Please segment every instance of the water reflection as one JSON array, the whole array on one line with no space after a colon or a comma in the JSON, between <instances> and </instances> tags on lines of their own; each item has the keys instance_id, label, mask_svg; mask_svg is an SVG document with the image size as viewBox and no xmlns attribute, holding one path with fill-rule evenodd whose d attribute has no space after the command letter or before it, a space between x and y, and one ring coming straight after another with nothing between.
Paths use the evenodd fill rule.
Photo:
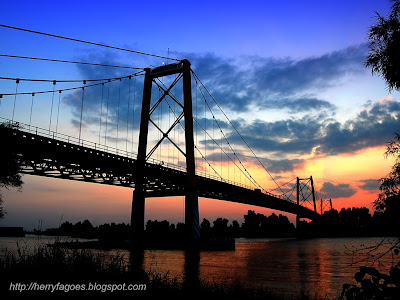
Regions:
<instances>
[{"instance_id":1,"label":"water reflection","mask_svg":"<svg viewBox=\"0 0 400 300\"><path fill-rule=\"evenodd\" d=\"M132 270L141 269L143 269L144 257L144 249L140 248L134 248L129 251L129 264Z\"/></svg>"},{"instance_id":2,"label":"water reflection","mask_svg":"<svg viewBox=\"0 0 400 300\"><path fill-rule=\"evenodd\" d=\"M321 297L333 298L340 294L342 284L354 282L354 273L363 265L372 261L354 263L366 256L353 251L362 247L366 248L380 242L382 238L338 238L336 239L317 239L303 240L289 239L285 240L261 239L237 239L235 251L194 251L172 250L137 250L127 251L119 250L118 253L129 259L132 268L163 275L167 274L171 279L175 278L186 286L196 285L201 281L223 283L239 283L248 287L265 287L286 295L297 295L299 290L307 290L313 293L318 292ZM24 239L0 239L0 248L5 246L10 250L17 241L34 247L38 243L36 238L28 237ZM382 265L374 265L380 271L387 273L392 262L392 256L388 255L381 260ZM112 255L116 251L109 251L108 255ZM49 241L42 238L41 243Z\"/></svg>"},{"instance_id":3,"label":"water reflection","mask_svg":"<svg viewBox=\"0 0 400 300\"><path fill-rule=\"evenodd\" d=\"M313 293L317 292L320 296L334 297L341 293L342 283L353 282L354 274L363 263L351 265L354 260L354 254L350 249L378 242L380 238L365 238L357 239L274 240L268 239L259 240L237 239L235 251L204 251L194 253L182 251L145 250L143 269L171 275L184 283L192 284L202 280L209 282L232 283L238 282L247 287L260 286L275 290L279 293L292 295L301 290L307 290ZM391 260L389 256L382 262L387 266L380 269L386 273Z\"/></svg>"},{"instance_id":4,"label":"water reflection","mask_svg":"<svg viewBox=\"0 0 400 300\"><path fill-rule=\"evenodd\" d=\"M198 286L200 282L199 274L201 273L199 272L200 266L200 251L197 249L186 249L185 252L184 273L183 279L184 287L187 288L191 289L190 288Z\"/></svg>"}]
</instances>

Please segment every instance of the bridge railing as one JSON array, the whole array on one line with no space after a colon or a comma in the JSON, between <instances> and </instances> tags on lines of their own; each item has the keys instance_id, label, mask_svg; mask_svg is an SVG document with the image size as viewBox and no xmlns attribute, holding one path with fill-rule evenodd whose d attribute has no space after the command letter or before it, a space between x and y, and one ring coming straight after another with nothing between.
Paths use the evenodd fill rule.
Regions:
<instances>
[{"instance_id":1,"label":"bridge railing","mask_svg":"<svg viewBox=\"0 0 400 300\"><path fill-rule=\"evenodd\" d=\"M27 124L20 122L13 121L0 117L0 120L4 120L4 122L9 124L15 128L21 131L33 134L40 136L45 137L79 146L85 147L100 151L107 152L113 154L122 156L133 159L136 159L137 154L133 152L128 151L119 149L111 146L105 145L68 135L58 132Z\"/></svg>"},{"instance_id":2,"label":"bridge railing","mask_svg":"<svg viewBox=\"0 0 400 300\"><path fill-rule=\"evenodd\" d=\"M120 149L110 146L82 139L58 132L32 125L20 122L12 121L6 118L0 117L3 123L10 124L10 126L21 131L56 140L72 144L78 146L90 148L97 151L107 152L108 153L126 157L132 159L137 159L137 153ZM252 186L240 183L201 171L196 171L197 176L241 187L252 190L257 190ZM150 158L147 162L154 165L158 165L165 168L173 169L179 171L186 172L186 168L182 166L165 162L161 160ZM264 190L258 190L262 193L279 198L284 199L281 195L272 194Z\"/></svg>"}]
</instances>

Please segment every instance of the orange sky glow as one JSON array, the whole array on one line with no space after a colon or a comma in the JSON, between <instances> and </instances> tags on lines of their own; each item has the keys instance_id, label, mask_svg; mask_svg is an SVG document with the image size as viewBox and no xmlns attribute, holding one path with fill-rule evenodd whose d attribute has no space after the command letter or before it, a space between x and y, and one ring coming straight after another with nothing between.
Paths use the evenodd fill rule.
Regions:
<instances>
[{"instance_id":1,"label":"orange sky glow","mask_svg":"<svg viewBox=\"0 0 400 300\"><path fill-rule=\"evenodd\" d=\"M24 175L23 179L25 183L21 192L10 190L4 192L5 202L5 208L16 220L25 219L26 223L22 224L9 222L10 225L22 225L27 228L37 228L41 221L43 227L52 227L64 221L76 222L85 219L91 220L96 225L113 222L117 223L121 222L130 223L132 189L128 188L41 177L28 175ZM298 166L293 172L279 174L286 179L295 176L304 177L313 176L317 192L322 188L321 183L327 180L335 184L346 182L357 191L351 197L332 198L333 208L338 210L351 207L367 207L373 212L372 202L376 199L378 190L362 190L360 181L367 179L378 179L385 176L390 170L394 159L384 157L385 146L369 148L350 155L345 155L309 158L304 164ZM204 217L212 222L219 217L224 217L231 221L236 220L243 223L243 216L249 209L267 215L272 213L279 214L281 213L289 217L290 221L295 222L295 216L287 213L225 201L199 198L200 222ZM146 200L146 220L167 220L173 223L184 222L184 197L167 197L163 198L150 198ZM261 183L268 182L269 188L273 185L262 170L258 169L258 173L254 172L258 178L262 178ZM316 208L320 210L319 201Z\"/></svg>"}]
</instances>

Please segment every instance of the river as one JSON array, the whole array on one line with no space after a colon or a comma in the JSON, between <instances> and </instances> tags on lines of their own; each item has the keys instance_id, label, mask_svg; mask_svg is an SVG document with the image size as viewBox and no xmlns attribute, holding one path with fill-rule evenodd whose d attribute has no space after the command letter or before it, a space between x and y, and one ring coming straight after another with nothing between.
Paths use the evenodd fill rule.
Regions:
<instances>
[{"instance_id":1,"label":"river","mask_svg":"<svg viewBox=\"0 0 400 300\"><path fill-rule=\"evenodd\" d=\"M238 282L247 287L264 287L285 295L297 295L302 290L329 299L333 299L339 297L343 283L354 283L354 273L358 271L361 265L373 266L383 272L387 273L392 263L397 263L398 258L389 253L378 261L374 261L378 254L385 251L394 239L386 239L378 249L368 254L376 245L381 243L383 238L324 238L299 240L295 239L253 239L237 238L235 250L227 251L201 251L193 260L193 254L188 258L189 254L182 250L145 250L142 254L142 264L145 270L170 276L182 281L186 272L194 272L201 280L220 283L234 283ZM24 238L0 238L0 247L15 251L19 248L29 249L39 244L54 241L54 238L43 237L39 240L36 236L28 235ZM108 253L118 253L129 258L130 252L123 250L115 250ZM372 259L371 254L376 256Z\"/></svg>"}]
</instances>

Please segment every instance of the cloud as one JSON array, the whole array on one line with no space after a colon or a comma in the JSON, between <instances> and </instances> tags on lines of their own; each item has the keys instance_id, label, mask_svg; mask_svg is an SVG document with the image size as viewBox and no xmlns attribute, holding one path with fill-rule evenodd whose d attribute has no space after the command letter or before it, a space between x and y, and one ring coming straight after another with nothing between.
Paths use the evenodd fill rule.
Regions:
<instances>
[{"instance_id":1,"label":"cloud","mask_svg":"<svg viewBox=\"0 0 400 300\"><path fill-rule=\"evenodd\" d=\"M328 182L324 182L323 186L319 192L319 197L323 198L346 198L350 197L356 193L356 190L349 185L350 184L345 184L341 183L336 185L332 183Z\"/></svg>"},{"instance_id":2,"label":"cloud","mask_svg":"<svg viewBox=\"0 0 400 300\"><path fill-rule=\"evenodd\" d=\"M307 96L293 99L287 98L283 98L279 100L268 101L260 104L263 109L278 109L276 110L287 109L291 113L304 112L308 112L312 110L319 111L324 109L335 110L336 108L334 105L327 101L318 99L313 97L305 97Z\"/></svg>"},{"instance_id":3,"label":"cloud","mask_svg":"<svg viewBox=\"0 0 400 300\"><path fill-rule=\"evenodd\" d=\"M367 180L362 180L359 182L363 184L360 187L361 189L371 191L376 191L378 190L380 185L379 180L375 179L365 179Z\"/></svg>"},{"instance_id":4,"label":"cloud","mask_svg":"<svg viewBox=\"0 0 400 300\"><path fill-rule=\"evenodd\" d=\"M273 173L281 173L291 171L293 171L297 165L301 164L305 161L301 159L262 159L262 163L267 169L269 171ZM228 162L230 163L234 161L239 165L240 164L235 156L232 152L227 152L226 151L227 155L221 155L221 151L217 150L211 154L207 154L206 159L215 167L219 167L219 164ZM258 166L261 164L257 161L255 157L243 157L242 155L238 155L239 159L246 165L253 163Z\"/></svg>"},{"instance_id":5,"label":"cloud","mask_svg":"<svg viewBox=\"0 0 400 300\"><path fill-rule=\"evenodd\" d=\"M400 103L396 101L390 101L382 103L379 102L374 104L369 111L365 110L361 111L354 119L348 121L343 124L336 122L330 123L323 128L325 134L320 140L318 151L322 153L334 155L334 154L349 153L373 146L383 145L392 139L394 133L400 129L400 122L399 118L400 110Z\"/></svg>"},{"instance_id":6,"label":"cloud","mask_svg":"<svg viewBox=\"0 0 400 300\"><path fill-rule=\"evenodd\" d=\"M278 92L282 94L292 94L309 89L324 88L333 85L335 80L350 73L358 73L364 70L364 62L366 57L367 49L366 44L354 46L317 57L311 57L296 61L291 59L266 59L255 69L257 86L264 87L265 90L272 92Z\"/></svg>"},{"instance_id":7,"label":"cloud","mask_svg":"<svg viewBox=\"0 0 400 300\"><path fill-rule=\"evenodd\" d=\"M285 110L291 113L295 113L309 111L334 110L335 106L325 99L321 99L315 96L315 92L336 84L342 78L348 74L355 74L364 70L363 62L365 58L367 49L366 45L362 44L319 56L296 60L288 58L280 59L255 56L242 57L236 60L224 58L211 53L202 54L186 53L180 53L180 57L186 57L191 61L193 69L219 104L226 109L247 111L256 105L259 109L270 109ZM134 72L130 70L82 65L78 65L79 70L83 78L87 79L96 78L112 78L126 76ZM106 95L111 95L109 99L110 120L114 120L119 97L128 98L128 84L123 84L121 88L117 82L110 84L106 84ZM76 59L105 64L119 65L124 64L124 58L105 51L97 52L87 53ZM87 89L85 91L85 108L98 113L100 108L101 89ZM67 104L74 108L75 115L79 115L81 104L81 91L77 91L64 98ZM135 97L141 100L142 79L135 92ZM213 106L213 101L209 98L210 106ZM121 108L126 110L126 103ZM207 94L204 88L202 93ZM202 98L201 93L197 97Z\"/></svg>"},{"instance_id":8,"label":"cloud","mask_svg":"<svg viewBox=\"0 0 400 300\"><path fill-rule=\"evenodd\" d=\"M348 74L357 74L361 72L365 72L364 63L367 51L366 45L362 44L316 57L311 57L299 60L294 60L289 58L279 59L269 57L267 58L256 56L245 57L235 60L225 59L209 53L202 55L192 54L182 54L189 58L196 73L213 95L223 107L235 110L249 110L252 105L263 108L286 109L292 113L309 109L317 110L334 108L328 101L311 96L316 92L335 85Z\"/></svg>"},{"instance_id":9,"label":"cloud","mask_svg":"<svg viewBox=\"0 0 400 300\"><path fill-rule=\"evenodd\" d=\"M304 160L298 159L283 159L279 160L268 160L268 163L266 164L266 168L271 172L274 173L279 173L293 171L296 165L298 165L304 162Z\"/></svg>"},{"instance_id":10,"label":"cloud","mask_svg":"<svg viewBox=\"0 0 400 300\"><path fill-rule=\"evenodd\" d=\"M273 122L266 122L262 120L255 120L249 124L243 120L237 125L238 130L250 146L259 153L271 152L275 152L283 154L287 154L291 153L296 154L303 154L310 153L312 148L315 147L316 141L320 138L321 124L314 118L306 116L300 119L295 119L281 120ZM234 133L231 133L228 138L232 142L240 144L242 139Z\"/></svg>"},{"instance_id":11,"label":"cloud","mask_svg":"<svg viewBox=\"0 0 400 300\"><path fill-rule=\"evenodd\" d=\"M290 170L296 162L290 162L286 155L293 154L300 155L309 154L313 151L320 155L333 155L357 151L368 147L385 144L400 127L399 115L400 111L400 104L391 97L376 103L370 101L358 115L346 122L341 123L329 117L328 113L336 110L335 105L315 95L315 91L334 85L348 74L357 74L365 71L363 64L367 49L365 44L318 56L297 60L287 58L281 59L253 56L232 60L220 57L210 53L200 55L191 53L180 56L189 58L195 71L207 88L222 107L231 109L237 112L245 112L255 105L259 109L285 111L295 116L284 120L270 122L258 119L251 122L241 119L231 120L250 146L258 153L271 153L279 155L280 159L270 165L278 172L282 170ZM106 119L109 132L130 119L135 119L137 125L140 118L142 79L132 80L124 79L120 81L117 80L96 88L86 88L84 92L84 101L83 126L99 123L102 115L103 127ZM101 68L83 65L78 67L83 78L107 78L127 75L130 71L111 68ZM80 111L82 104L82 90L78 90L64 97L63 101L72 108L73 116L72 123L78 126L80 119ZM103 52L86 54L85 59L108 64L121 64L121 58ZM218 127L211 122L210 113L205 116L198 112L195 127L201 132L200 125L209 130L215 126L216 134L213 138L219 143L221 138ZM236 135L227 122L219 121L220 125L231 143L238 149L242 143L241 137ZM208 139L207 146L214 147L214 143L206 136L199 135L198 143L204 145ZM193 92L194 105L193 109L196 114L196 101L204 101L198 90ZM164 104L162 114L151 116L157 118L170 112L168 106ZM295 113L313 112L299 118ZM181 94L181 88L177 86L173 94ZM209 105L214 108L212 99L208 98ZM157 95L156 88L152 94Z\"/></svg>"},{"instance_id":12,"label":"cloud","mask_svg":"<svg viewBox=\"0 0 400 300\"><path fill-rule=\"evenodd\" d=\"M365 109L353 118L342 123L322 115L316 116L308 116L272 122L267 122L263 120L256 120L249 123L242 119L236 120L235 125L241 134L251 147L259 153L279 153L280 155L297 154L310 154L314 149L318 155L335 155L345 153L352 153L370 147L383 145L393 138L393 133L400 130L400 103L394 100L382 102L376 102L367 110ZM240 144L241 140L235 133L231 133L228 138L232 142Z\"/></svg>"}]
</instances>

